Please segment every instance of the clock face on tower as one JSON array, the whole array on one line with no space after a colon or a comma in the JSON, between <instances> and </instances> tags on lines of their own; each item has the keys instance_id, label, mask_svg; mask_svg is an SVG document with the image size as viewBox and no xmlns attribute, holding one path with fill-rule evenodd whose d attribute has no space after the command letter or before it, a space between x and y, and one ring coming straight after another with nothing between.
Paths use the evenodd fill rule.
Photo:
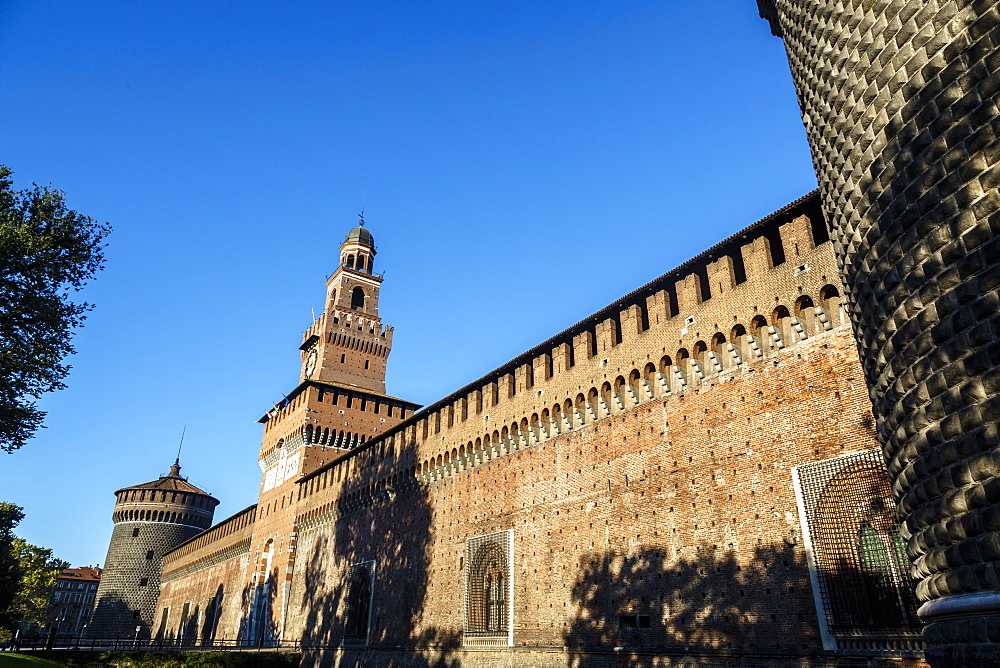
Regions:
<instances>
[{"instance_id":1,"label":"clock face on tower","mask_svg":"<svg viewBox=\"0 0 1000 668\"><path fill-rule=\"evenodd\" d=\"M310 378L315 370L317 359L317 351L315 347L308 352L304 370L304 378Z\"/></svg>"}]
</instances>

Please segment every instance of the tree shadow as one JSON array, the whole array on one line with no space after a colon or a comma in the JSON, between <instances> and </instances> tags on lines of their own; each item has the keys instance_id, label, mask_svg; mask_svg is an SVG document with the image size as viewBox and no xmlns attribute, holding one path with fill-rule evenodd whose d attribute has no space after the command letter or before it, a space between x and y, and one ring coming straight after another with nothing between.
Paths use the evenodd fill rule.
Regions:
<instances>
[{"instance_id":1,"label":"tree shadow","mask_svg":"<svg viewBox=\"0 0 1000 668\"><path fill-rule=\"evenodd\" d=\"M565 637L566 647L577 650L608 650L616 647L643 650L739 649L743 650L816 648L819 644L816 615L809 590L810 584L806 560L789 545L759 546L750 561L741 563L733 551L717 551L703 546L694 557L669 558L668 550L648 547L626 554L616 552L594 553L580 557L580 571L571 593L578 612ZM570 664L576 666L603 665L607 658L572 653ZM799 637L798 647L782 647L781 638Z\"/></svg>"},{"instance_id":2,"label":"tree shadow","mask_svg":"<svg viewBox=\"0 0 1000 668\"><path fill-rule=\"evenodd\" d=\"M570 650L569 665L577 667L608 666L608 652L617 650L692 657L769 657L773 660L824 652L807 561L802 550L784 543L757 546L749 560L731 551L701 545L692 556L671 557L667 548L645 546L627 554L613 551L583 555L571 595L576 608L575 618L565 636L565 646ZM834 605L824 618L839 639L896 639L914 633L906 614L906 606L891 583L884 582L850 562L842 559L820 575L826 595L851 595L852 606Z\"/></svg>"},{"instance_id":3,"label":"tree shadow","mask_svg":"<svg viewBox=\"0 0 1000 668\"><path fill-rule=\"evenodd\" d=\"M307 554L299 554L297 568L304 569L302 595L296 602L306 613L303 625L304 666L346 666L389 665L397 654L410 666L458 666L452 652L461 646L461 629L429 627L423 620L428 587L431 552L435 537L431 493L413 477L417 466L414 443L398 452L390 449L380 456L374 447L361 475L351 466L353 473L346 475L335 504L339 517L317 530L313 538L299 541L307 545ZM367 576L369 584L359 595L359 587Z\"/></svg>"},{"instance_id":4,"label":"tree shadow","mask_svg":"<svg viewBox=\"0 0 1000 668\"><path fill-rule=\"evenodd\" d=\"M263 581L247 583L241 593L241 616L239 624L238 640L242 645L263 647L276 646L280 632L274 614L274 602L277 596L277 565L269 568Z\"/></svg>"}]
</instances>

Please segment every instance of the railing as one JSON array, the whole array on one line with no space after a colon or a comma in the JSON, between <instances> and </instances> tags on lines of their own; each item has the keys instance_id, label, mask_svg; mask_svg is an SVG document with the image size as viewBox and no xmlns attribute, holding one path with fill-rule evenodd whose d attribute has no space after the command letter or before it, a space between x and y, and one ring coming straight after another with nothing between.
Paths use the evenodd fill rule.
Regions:
<instances>
[{"instance_id":1,"label":"railing","mask_svg":"<svg viewBox=\"0 0 1000 668\"><path fill-rule=\"evenodd\" d=\"M83 637L70 639L64 637L53 639L42 637L21 639L15 649L26 650L104 651L280 651L302 650L303 644L299 639L289 640L265 639L261 640L239 639L157 639L120 637L108 638Z\"/></svg>"}]
</instances>

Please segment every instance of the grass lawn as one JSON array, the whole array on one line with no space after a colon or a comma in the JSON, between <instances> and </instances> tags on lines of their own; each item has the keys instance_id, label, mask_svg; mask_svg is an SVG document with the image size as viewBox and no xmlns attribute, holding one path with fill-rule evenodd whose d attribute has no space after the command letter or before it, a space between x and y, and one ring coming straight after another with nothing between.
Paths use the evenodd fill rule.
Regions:
<instances>
[{"instance_id":1,"label":"grass lawn","mask_svg":"<svg viewBox=\"0 0 1000 668\"><path fill-rule=\"evenodd\" d=\"M31 656L16 653L2 652L0 655L0 668L40 668L58 666L62 667L64 665L55 662Z\"/></svg>"}]
</instances>

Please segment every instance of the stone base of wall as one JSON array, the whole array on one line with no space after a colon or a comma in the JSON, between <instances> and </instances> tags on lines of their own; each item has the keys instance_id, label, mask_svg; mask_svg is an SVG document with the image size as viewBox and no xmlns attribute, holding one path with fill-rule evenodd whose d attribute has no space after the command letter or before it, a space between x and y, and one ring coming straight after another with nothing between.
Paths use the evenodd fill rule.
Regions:
<instances>
[{"instance_id":1,"label":"stone base of wall","mask_svg":"<svg viewBox=\"0 0 1000 668\"><path fill-rule=\"evenodd\" d=\"M376 667L413 668L433 666L483 668L653 668L705 668L738 666L742 668L760 667L831 668L853 667L878 668L927 668L922 656L914 653L898 654L884 654L813 651L761 652L734 650L665 650L657 652L634 652L626 649L599 651L570 650L563 648L537 648L479 649L441 647L420 649L353 649L303 650L302 668L347 668Z\"/></svg>"}]
</instances>

